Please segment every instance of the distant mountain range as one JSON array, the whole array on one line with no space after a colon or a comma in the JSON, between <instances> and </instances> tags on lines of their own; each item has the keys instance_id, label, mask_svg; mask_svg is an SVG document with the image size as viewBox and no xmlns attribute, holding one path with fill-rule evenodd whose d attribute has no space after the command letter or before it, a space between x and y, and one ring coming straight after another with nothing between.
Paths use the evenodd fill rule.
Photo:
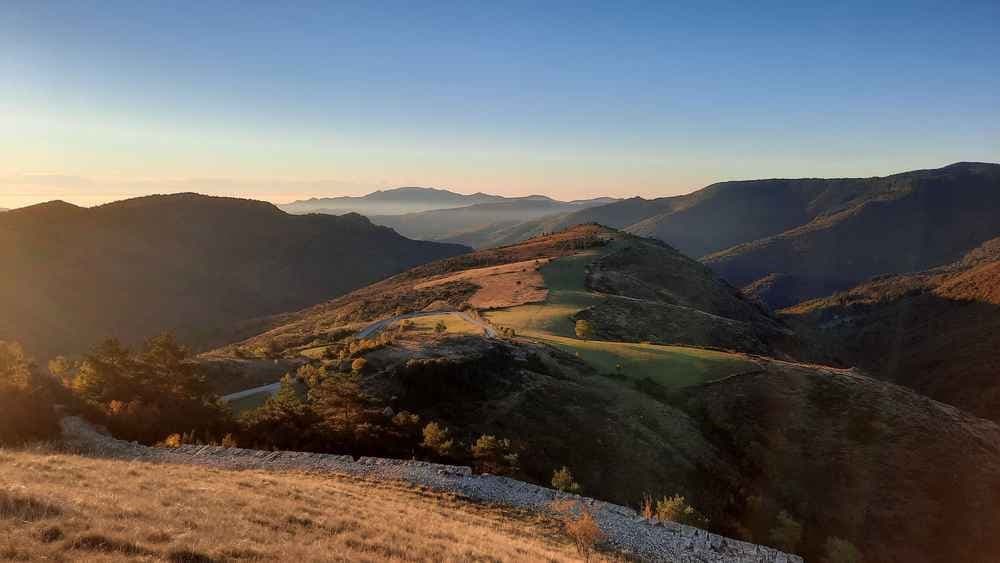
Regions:
<instances>
[{"instance_id":1,"label":"distant mountain range","mask_svg":"<svg viewBox=\"0 0 1000 563\"><path fill-rule=\"evenodd\" d=\"M501 232L511 229L517 230L537 219L576 211L617 201L611 198L602 198L564 202L541 196L531 196L520 198L507 198L500 201L476 204L460 208L442 209L399 215L374 215L370 217L374 223L391 227L404 236L417 239L453 242L474 247L493 246ZM510 242L522 241L524 236L516 236Z\"/></svg>"},{"instance_id":2,"label":"distant mountain range","mask_svg":"<svg viewBox=\"0 0 1000 563\"><path fill-rule=\"evenodd\" d=\"M256 201L183 194L132 199L87 209L58 201L10 211L0 216L0 259L5 269L0 281L0 339L20 340L35 356L78 352L106 335L131 341L166 330L175 331L185 342L199 346L226 342L248 319L303 308L419 264L469 251L463 246L409 240L356 214L337 217L323 215L297 216L286 214L273 205Z\"/></svg>"},{"instance_id":3,"label":"distant mountain range","mask_svg":"<svg viewBox=\"0 0 1000 563\"><path fill-rule=\"evenodd\" d=\"M461 207L477 204L503 201L505 197L481 193L466 195L442 189L419 187L404 187L386 190L380 190L361 197L341 197L315 198L279 205L282 210L295 214L318 213L339 215L352 212L367 215L394 215L441 209Z\"/></svg>"}]
</instances>

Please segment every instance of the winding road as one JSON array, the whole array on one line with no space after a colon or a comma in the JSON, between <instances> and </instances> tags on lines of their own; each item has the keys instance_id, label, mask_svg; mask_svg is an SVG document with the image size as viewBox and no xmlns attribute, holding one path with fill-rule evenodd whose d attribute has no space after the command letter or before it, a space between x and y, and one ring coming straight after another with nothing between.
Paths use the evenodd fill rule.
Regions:
<instances>
[{"instance_id":1,"label":"winding road","mask_svg":"<svg viewBox=\"0 0 1000 563\"><path fill-rule=\"evenodd\" d=\"M483 329L484 336L488 338L496 338L497 334L495 329L488 323L463 311L455 311L432 311L408 313L387 318L376 321L366 326L355 333L354 337L359 339L366 338L401 320L431 316L452 315ZM272 384L251 388L220 397L223 402L228 402L263 393L274 394L280 389L280 381Z\"/></svg>"}]
</instances>

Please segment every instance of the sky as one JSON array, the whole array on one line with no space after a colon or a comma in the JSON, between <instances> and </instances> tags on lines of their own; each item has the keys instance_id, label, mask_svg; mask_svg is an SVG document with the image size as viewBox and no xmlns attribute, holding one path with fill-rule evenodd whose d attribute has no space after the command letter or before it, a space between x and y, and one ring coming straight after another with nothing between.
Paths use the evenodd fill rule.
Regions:
<instances>
[{"instance_id":1,"label":"sky","mask_svg":"<svg viewBox=\"0 0 1000 563\"><path fill-rule=\"evenodd\" d=\"M686 193L719 180L780 177L874 176L965 161L1000 161L1000 2L534 2L155 2L5 0L0 5L0 208L60 199L87 206L142 194L187 191L282 201L325 195L360 195L380 188L417 185L505 195L546 194L563 200L606 195L654 197Z\"/></svg>"}]
</instances>

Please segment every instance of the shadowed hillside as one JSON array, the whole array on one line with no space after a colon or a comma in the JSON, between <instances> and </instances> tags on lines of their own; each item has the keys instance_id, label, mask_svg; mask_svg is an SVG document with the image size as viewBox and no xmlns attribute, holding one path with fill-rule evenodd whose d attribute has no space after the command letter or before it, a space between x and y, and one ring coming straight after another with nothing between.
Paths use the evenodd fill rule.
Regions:
<instances>
[{"instance_id":1,"label":"shadowed hillside","mask_svg":"<svg viewBox=\"0 0 1000 563\"><path fill-rule=\"evenodd\" d=\"M1000 165L963 163L936 170L918 171L867 181L865 191L841 205L833 206L807 223L774 236L732 248L705 258L705 262L736 285L744 285L772 273L779 273L797 280L794 292L762 296L775 307L830 293L830 288L843 289L875 275L913 271L941 265L957 259L969 250L1000 233Z\"/></svg>"},{"instance_id":2,"label":"shadowed hillside","mask_svg":"<svg viewBox=\"0 0 1000 563\"><path fill-rule=\"evenodd\" d=\"M882 378L913 388L927 395L987 418L1000 420L1000 239L993 239L968 254L959 262L923 272L876 278L843 293L804 303L781 312L782 316L844 363L861 366Z\"/></svg>"},{"instance_id":3,"label":"shadowed hillside","mask_svg":"<svg viewBox=\"0 0 1000 563\"><path fill-rule=\"evenodd\" d=\"M183 194L132 199L89 209L56 202L10 211L0 216L0 256L5 274L0 280L0 337L19 340L36 356L78 352L104 336L119 336L131 341L165 330L174 330L186 341L197 345L218 344L239 331L239 324L257 317L300 308L338 295L414 265L465 251L461 246L411 241L360 216L291 216L263 202Z\"/></svg>"}]
</instances>

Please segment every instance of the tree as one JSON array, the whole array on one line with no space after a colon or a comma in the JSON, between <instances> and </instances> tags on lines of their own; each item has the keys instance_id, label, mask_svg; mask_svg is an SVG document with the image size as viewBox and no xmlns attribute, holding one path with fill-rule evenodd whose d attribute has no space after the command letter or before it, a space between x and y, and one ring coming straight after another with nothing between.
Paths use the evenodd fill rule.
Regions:
<instances>
[{"instance_id":1,"label":"tree","mask_svg":"<svg viewBox=\"0 0 1000 563\"><path fill-rule=\"evenodd\" d=\"M173 433L195 433L207 437L223 435L231 429L231 417L208 385L199 365L191 360L189 352L168 333L149 339L132 352L113 339L103 341L86 355L73 381L73 388L81 399L105 418L104 422L116 437L154 444Z\"/></svg>"},{"instance_id":2,"label":"tree","mask_svg":"<svg viewBox=\"0 0 1000 563\"><path fill-rule=\"evenodd\" d=\"M309 449L318 439L316 430L320 423L319 417L301 398L292 378L286 375L282 380L278 392L268 398L264 405L245 414L239 419L245 439L243 441L259 448Z\"/></svg>"},{"instance_id":3,"label":"tree","mask_svg":"<svg viewBox=\"0 0 1000 563\"><path fill-rule=\"evenodd\" d=\"M823 563L861 563L862 556L859 550L849 541L836 537L828 537L824 544L824 556Z\"/></svg>"},{"instance_id":4,"label":"tree","mask_svg":"<svg viewBox=\"0 0 1000 563\"><path fill-rule=\"evenodd\" d=\"M361 377L357 372L335 374L326 378L317 386L312 388L309 393L310 404L319 418L328 439L341 449L364 449L377 445L379 436L384 430L385 417L383 413L384 407L363 388Z\"/></svg>"},{"instance_id":5,"label":"tree","mask_svg":"<svg viewBox=\"0 0 1000 563\"><path fill-rule=\"evenodd\" d=\"M796 520L786 511L782 510L777 516L776 524L770 531L769 538L772 544L776 547L788 553L794 553L800 543L802 535L802 525Z\"/></svg>"},{"instance_id":6,"label":"tree","mask_svg":"<svg viewBox=\"0 0 1000 563\"><path fill-rule=\"evenodd\" d=\"M564 492L578 493L581 489L580 485L575 480L571 472L568 467L564 466L560 469L554 471L551 481L552 486L559 491Z\"/></svg>"},{"instance_id":7,"label":"tree","mask_svg":"<svg viewBox=\"0 0 1000 563\"><path fill-rule=\"evenodd\" d=\"M448 428L440 425L436 422L430 422L424 428L422 433L423 437L422 446L432 451L436 454L443 457L447 457L452 454L454 447L454 441L450 436L450 432Z\"/></svg>"},{"instance_id":8,"label":"tree","mask_svg":"<svg viewBox=\"0 0 1000 563\"><path fill-rule=\"evenodd\" d=\"M499 439L492 435L482 435L470 449L471 454L479 463L480 471L502 475L512 475L518 471L518 454L514 452L511 443L508 439Z\"/></svg>"},{"instance_id":9,"label":"tree","mask_svg":"<svg viewBox=\"0 0 1000 563\"><path fill-rule=\"evenodd\" d=\"M595 333L592 325L588 320L580 319L575 322L575 333L578 338L583 339L593 339Z\"/></svg>"},{"instance_id":10,"label":"tree","mask_svg":"<svg viewBox=\"0 0 1000 563\"><path fill-rule=\"evenodd\" d=\"M53 409L54 380L38 374L35 366L25 354L19 344L0 341L0 445L20 445L31 441L52 439L58 435L59 429L57 416Z\"/></svg>"}]
</instances>

